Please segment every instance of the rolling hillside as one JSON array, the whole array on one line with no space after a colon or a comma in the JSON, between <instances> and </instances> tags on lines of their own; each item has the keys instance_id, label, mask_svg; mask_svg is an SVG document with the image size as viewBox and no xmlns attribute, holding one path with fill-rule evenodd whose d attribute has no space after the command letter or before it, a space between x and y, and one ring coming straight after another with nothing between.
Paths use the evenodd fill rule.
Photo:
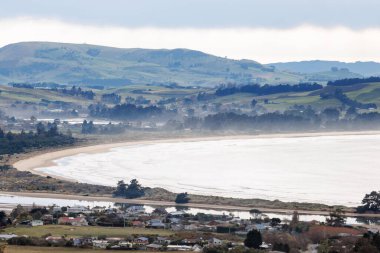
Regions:
<instances>
[{"instance_id":1,"label":"rolling hillside","mask_svg":"<svg viewBox=\"0 0 380 253\"><path fill-rule=\"evenodd\" d=\"M302 76L279 71L275 71L271 68L250 60L234 60L218 57L201 52L185 49L164 50L136 49L123 49L82 44L71 44L40 42L23 42L25 43L10 44L0 49L0 83L5 84L11 82L54 82L62 84L118 86L128 84L176 83L185 86L213 86L223 83L255 82L262 83L296 83L300 81Z\"/></svg>"},{"instance_id":2,"label":"rolling hillside","mask_svg":"<svg viewBox=\"0 0 380 253\"><path fill-rule=\"evenodd\" d=\"M374 62L358 62L348 63L336 61L328 61L316 60L314 61L286 62L276 63L267 64L267 66L273 66L277 69L281 71L288 71L296 73L300 73L314 75L319 73L330 72L330 75L338 75L348 71L352 73L350 78L362 76L380 76L380 63ZM334 71L331 71L332 68L338 68ZM348 76L343 78L349 78Z\"/></svg>"}]
</instances>

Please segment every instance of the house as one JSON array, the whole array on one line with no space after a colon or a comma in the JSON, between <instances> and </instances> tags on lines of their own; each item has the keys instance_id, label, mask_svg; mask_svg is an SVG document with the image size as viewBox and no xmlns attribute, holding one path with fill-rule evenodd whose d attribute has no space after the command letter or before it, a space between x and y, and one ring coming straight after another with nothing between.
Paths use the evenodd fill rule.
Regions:
<instances>
[{"instance_id":1,"label":"house","mask_svg":"<svg viewBox=\"0 0 380 253\"><path fill-rule=\"evenodd\" d=\"M144 227L144 223L140 221L136 220L131 222L131 226L136 227Z\"/></svg>"},{"instance_id":2,"label":"house","mask_svg":"<svg viewBox=\"0 0 380 253\"><path fill-rule=\"evenodd\" d=\"M199 242L199 240L197 239L183 239L181 242L182 244L187 245L193 245L191 246L198 244Z\"/></svg>"},{"instance_id":3,"label":"house","mask_svg":"<svg viewBox=\"0 0 380 253\"><path fill-rule=\"evenodd\" d=\"M124 240L124 238L118 237L108 237L105 239L109 242L119 242Z\"/></svg>"},{"instance_id":4,"label":"house","mask_svg":"<svg viewBox=\"0 0 380 253\"><path fill-rule=\"evenodd\" d=\"M190 251L194 248L192 246L182 245L168 245L167 248L168 251Z\"/></svg>"},{"instance_id":5,"label":"house","mask_svg":"<svg viewBox=\"0 0 380 253\"><path fill-rule=\"evenodd\" d=\"M95 213L100 213L105 211L107 209L105 207L101 207L98 206L94 207L90 210Z\"/></svg>"},{"instance_id":6,"label":"house","mask_svg":"<svg viewBox=\"0 0 380 253\"><path fill-rule=\"evenodd\" d=\"M191 225L186 225L184 226L184 230L186 230L193 231L198 230L199 226L194 224L189 224Z\"/></svg>"},{"instance_id":7,"label":"house","mask_svg":"<svg viewBox=\"0 0 380 253\"><path fill-rule=\"evenodd\" d=\"M127 213L144 213L145 211L145 210L144 206L130 206L132 207L128 207L126 210Z\"/></svg>"},{"instance_id":8,"label":"house","mask_svg":"<svg viewBox=\"0 0 380 253\"><path fill-rule=\"evenodd\" d=\"M222 240L216 238L212 238L208 241L209 245L215 246L219 246L223 244Z\"/></svg>"},{"instance_id":9,"label":"house","mask_svg":"<svg viewBox=\"0 0 380 253\"><path fill-rule=\"evenodd\" d=\"M267 230L269 227L270 229L270 224L268 223L262 223L258 224L254 224L253 226L247 226L246 230L249 231L253 229L257 230L261 232ZM250 230L247 230L248 229Z\"/></svg>"},{"instance_id":10,"label":"house","mask_svg":"<svg viewBox=\"0 0 380 253\"><path fill-rule=\"evenodd\" d=\"M32 227L39 226L43 226L44 224L45 223L41 220L32 220L30 224L31 224Z\"/></svg>"},{"instance_id":11,"label":"house","mask_svg":"<svg viewBox=\"0 0 380 253\"><path fill-rule=\"evenodd\" d=\"M67 210L68 213L89 213L90 211L87 207L81 206L75 206L71 207L68 207Z\"/></svg>"},{"instance_id":12,"label":"house","mask_svg":"<svg viewBox=\"0 0 380 253\"><path fill-rule=\"evenodd\" d=\"M172 217L173 218L169 218L170 223L175 224L177 224L181 222L182 220L180 218Z\"/></svg>"},{"instance_id":13,"label":"house","mask_svg":"<svg viewBox=\"0 0 380 253\"><path fill-rule=\"evenodd\" d=\"M192 247L192 251L197 252L202 252L203 250L203 248L199 245L195 244L197 245L195 245Z\"/></svg>"},{"instance_id":14,"label":"house","mask_svg":"<svg viewBox=\"0 0 380 253\"><path fill-rule=\"evenodd\" d=\"M0 234L0 241L5 240L7 240L13 238L18 237L18 235L12 234Z\"/></svg>"},{"instance_id":15,"label":"house","mask_svg":"<svg viewBox=\"0 0 380 253\"><path fill-rule=\"evenodd\" d=\"M262 242L262 244L258 247L261 249L269 249L271 246L271 244L268 244L264 242Z\"/></svg>"},{"instance_id":16,"label":"house","mask_svg":"<svg viewBox=\"0 0 380 253\"><path fill-rule=\"evenodd\" d=\"M171 240L165 237L157 237L156 239L156 243L158 244L165 245L163 244L169 245L171 242Z\"/></svg>"},{"instance_id":17,"label":"house","mask_svg":"<svg viewBox=\"0 0 380 253\"><path fill-rule=\"evenodd\" d=\"M93 245L93 243L92 238L73 238L72 240L73 242L73 246L78 247Z\"/></svg>"},{"instance_id":18,"label":"house","mask_svg":"<svg viewBox=\"0 0 380 253\"><path fill-rule=\"evenodd\" d=\"M133 242L138 245L145 245L149 244L149 239L146 237L139 237L135 239L134 240Z\"/></svg>"},{"instance_id":19,"label":"house","mask_svg":"<svg viewBox=\"0 0 380 253\"><path fill-rule=\"evenodd\" d=\"M62 237L54 236L49 236L44 239L50 243L55 244L62 242L64 239Z\"/></svg>"},{"instance_id":20,"label":"house","mask_svg":"<svg viewBox=\"0 0 380 253\"><path fill-rule=\"evenodd\" d=\"M96 248L102 249L106 249L109 244L107 240L93 240L92 243L93 247Z\"/></svg>"},{"instance_id":21,"label":"house","mask_svg":"<svg viewBox=\"0 0 380 253\"><path fill-rule=\"evenodd\" d=\"M60 217L58 220L58 224L60 225L64 225L81 226L88 226L88 224L87 220L83 217L76 217L78 218L70 217Z\"/></svg>"},{"instance_id":22,"label":"house","mask_svg":"<svg viewBox=\"0 0 380 253\"><path fill-rule=\"evenodd\" d=\"M184 225L182 224L171 224L170 227L173 231L180 231L184 229Z\"/></svg>"},{"instance_id":23,"label":"house","mask_svg":"<svg viewBox=\"0 0 380 253\"><path fill-rule=\"evenodd\" d=\"M163 246L159 244L155 244L154 243L146 245L146 249L150 251L159 251L162 247Z\"/></svg>"},{"instance_id":24,"label":"house","mask_svg":"<svg viewBox=\"0 0 380 253\"><path fill-rule=\"evenodd\" d=\"M46 215L43 215L41 219L44 223L45 224L53 224L54 219L53 215L49 214L44 214Z\"/></svg>"},{"instance_id":25,"label":"house","mask_svg":"<svg viewBox=\"0 0 380 253\"><path fill-rule=\"evenodd\" d=\"M176 211L168 213L170 214L170 217L183 217L186 213L183 211Z\"/></svg>"},{"instance_id":26,"label":"house","mask_svg":"<svg viewBox=\"0 0 380 253\"><path fill-rule=\"evenodd\" d=\"M120 241L118 244L118 245L120 248L121 249L134 249L134 247L132 243L127 241Z\"/></svg>"},{"instance_id":27,"label":"house","mask_svg":"<svg viewBox=\"0 0 380 253\"><path fill-rule=\"evenodd\" d=\"M149 220L147 223L147 226L145 227L154 228L161 229L165 229L166 227L166 226L161 220L157 219L151 219L153 220Z\"/></svg>"},{"instance_id":28,"label":"house","mask_svg":"<svg viewBox=\"0 0 380 253\"><path fill-rule=\"evenodd\" d=\"M62 210L62 208L58 206L54 206L53 209L53 213L61 212Z\"/></svg>"}]
</instances>

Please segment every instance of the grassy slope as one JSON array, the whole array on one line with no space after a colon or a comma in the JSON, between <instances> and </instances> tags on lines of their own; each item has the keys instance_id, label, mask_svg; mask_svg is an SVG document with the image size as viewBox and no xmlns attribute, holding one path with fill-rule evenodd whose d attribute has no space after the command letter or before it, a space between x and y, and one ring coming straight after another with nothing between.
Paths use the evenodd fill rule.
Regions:
<instances>
[{"instance_id":1,"label":"grassy slope","mask_svg":"<svg viewBox=\"0 0 380 253\"><path fill-rule=\"evenodd\" d=\"M129 85L121 87L103 90L93 90L97 95L95 100L88 100L80 98L61 94L53 91L43 90L35 90L15 88L6 86L0 86L1 93L0 94L0 106L4 107L8 107L16 101L27 102L33 102L38 103L43 99L47 99L53 101L58 101L71 102L86 107L90 104L98 102L102 94L114 92L122 96L122 101L128 96L133 97L142 96L153 101L155 101L166 98L174 97L178 98L195 96L200 92L206 92L213 93L213 89L207 88L198 88L194 89L180 88L170 88L159 86L135 85ZM295 105L310 105L315 108L321 110L328 107L338 107L342 105L337 99L331 99L321 100L319 95L322 91L314 91L312 92L299 92L281 93L263 96L256 96L255 94L241 93L228 96L217 97L209 101L211 103L218 103L227 104L238 103L247 105L254 99L258 100L258 105L262 106L270 111L283 110ZM380 108L380 83L371 83L369 84L358 84L344 87L340 87L349 97L363 103L376 103ZM269 104L264 104L265 99L269 99ZM332 87L325 87L324 90L330 90Z\"/></svg>"},{"instance_id":2,"label":"grassy slope","mask_svg":"<svg viewBox=\"0 0 380 253\"><path fill-rule=\"evenodd\" d=\"M270 111L274 111L278 110L281 111L295 105L310 105L314 108L321 110L328 107L338 107L343 105L337 99L329 99L321 100L319 95L321 91L314 91L312 92L305 92L297 93L293 92L287 93L281 93L264 96L257 96L253 94L241 93L223 97L219 97L214 101L227 104L230 103L248 103L254 99L259 102L257 103ZM380 108L380 83L372 83L368 84L358 84L344 87L340 87L344 92L349 97L363 103L376 103ZM269 100L270 104L264 104L265 99ZM327 87L323 90L330 90L332 87Z\"/></svg>"}]
</instances>

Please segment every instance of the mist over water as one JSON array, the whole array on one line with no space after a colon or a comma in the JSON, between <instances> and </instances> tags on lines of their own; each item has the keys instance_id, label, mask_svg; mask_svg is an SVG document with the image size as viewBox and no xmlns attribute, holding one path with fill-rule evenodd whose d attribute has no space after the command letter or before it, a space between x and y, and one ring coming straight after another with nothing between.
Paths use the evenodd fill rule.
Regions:
<instances>
[{"instance_id":1,"label":"mist over water","mask_svg":"<svg viewBox=\"0 0 380 253\"><path fill-rule=\"evenodd\" d=\"M145 144L115 148L108 152L95 154L80 154L55 160L56 166L38 169L44 172L69 178L82 182L114 186L120 180L128 181L136 177L144 186L164 188L176 192L188 192L198 194L245 198L277 199L285 201L313 202L354 206L358 205L365 194L373 190L379 190L380 166L380 135L375 135L303 137L239 139L212 141L203 141Z\"/></svg>"}]
</instances>

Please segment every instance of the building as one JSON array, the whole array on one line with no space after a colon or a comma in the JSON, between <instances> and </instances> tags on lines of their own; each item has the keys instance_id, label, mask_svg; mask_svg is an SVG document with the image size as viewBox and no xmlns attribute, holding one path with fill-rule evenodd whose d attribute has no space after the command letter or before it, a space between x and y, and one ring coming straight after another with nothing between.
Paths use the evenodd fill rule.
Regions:
<instances>
[{"instance_id":1,"label":"building","mask_svg":"<svg viewBox=\"0 0 380 253\"><path fill-rule=\"evenodd\" d=\"M106 249L106 248L109 244L107 240L93 240L92 243L94 248L105 249Z\"/></svg>"},{"instance_id":2,"label":"building","mask_svg":"<svg viewBox=\"0 0 380 253\"><path fill-rule=\"evenodd\" d=\"M67 210L68 213L89 213L90 211L87 207L81 206L75 206L71 207L68 207Z\"/></svg>"},{"instance_id":3,"label":"building","mask_svg":"<svg viewBox=\"0 0 380 253\"><path fill-rule=\"evenodd\" d=\"M141 246L142 245L148 245L149 243L149 239L146 237L139 237L135 239L134 238L134 243Z\"/></svg>"},{"instance_id":4,"label":"building","mask_svg":"<svg viewBox=\"0 0 380 253\"><path fill-rule=\"evenodd\" d=\"M78 218L70 217L60 217L58 220L58 224L60 225L64 225L81 226L88 226L88 224L87 220L83 217L76 217Z\"/></svg>"},{"instance_id":5,"label":"building","mask_svg":"<svg viewBox=\"0 0 380 253\"><path fill-rule=\"evenodd\" d=\"M32 219L31 224L32 227L39 226L43 226L44 224L45 223L41 220L33 220Z\"/></svg>"}]
</instances>

